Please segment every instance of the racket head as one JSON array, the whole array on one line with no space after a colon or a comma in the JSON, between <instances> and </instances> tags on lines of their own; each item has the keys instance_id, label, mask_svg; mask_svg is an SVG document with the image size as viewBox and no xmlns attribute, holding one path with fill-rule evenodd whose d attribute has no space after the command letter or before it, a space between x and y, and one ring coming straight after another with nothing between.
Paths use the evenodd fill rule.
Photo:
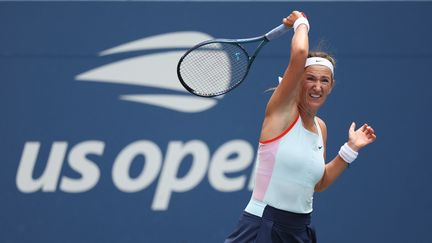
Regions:
<instances>
[{"instance_id":1,"label":"racket head","mask_svg":"<svg viewBox=\"0 0 432 243\"><path fill-rule=\"evenodd\" d=\"M234 41L217 39L215 40L207 41L199 44L187 51L180 59L177 66L177 75L182 85L191 93L203 97L212 97L224 94L235 88L245 79L250 67L250 58L246 50L240 44Z\"/></svg>"}]
</instances>

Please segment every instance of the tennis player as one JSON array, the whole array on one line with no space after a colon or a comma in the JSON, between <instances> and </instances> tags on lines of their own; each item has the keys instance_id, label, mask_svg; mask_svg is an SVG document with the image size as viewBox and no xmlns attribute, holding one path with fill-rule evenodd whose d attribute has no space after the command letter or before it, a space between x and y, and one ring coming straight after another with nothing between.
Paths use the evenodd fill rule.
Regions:
<instances>
[{"instance_id":1,"label":"tennis player","mask_svg":"<svg viewBox=\"0 0 432 243\"><path fill-rule=\"evenodd\" d=\"M318 110L324 104L334 85L334 72L335 60L324 52L309 52L308 39L309 23L305 15L298 11L293 11L289 16L283 19L283 23L289 27L293 27L295 31L291 43L291 55L289 64L280 83L273 93L267 105L258 148L255 186L249 203L241 216L238 224L231 235L226 239L225 243L239 242L244 243L248 242L263 243L275 242L294 243L304 243L317 242L315 232L311 225L311 218L313 193L323 191L338 178L341 174L356 158L360 149L376 140L375 132L371 126L365 124L356 130L354 121L350 127L348 133L348 140L341 148L338 154L333 160L326 164L325 157L327 131L324 121L316 116Z\"/></svg>"}]
</instances>

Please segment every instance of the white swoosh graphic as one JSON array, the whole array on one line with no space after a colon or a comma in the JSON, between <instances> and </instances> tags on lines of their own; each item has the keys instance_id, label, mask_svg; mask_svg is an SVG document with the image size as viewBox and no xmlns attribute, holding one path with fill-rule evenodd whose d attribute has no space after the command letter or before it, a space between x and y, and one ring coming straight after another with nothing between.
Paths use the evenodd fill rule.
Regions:
<instances>
[{"instance_id":1,"label":"white swoosh graphic","mask_svg":"<svg viewBox=\"0 0 432 243\"><path fill-rule=\"evenodd\" d=\"M177 79L177 65L178 61L185 51L167 51L169 52L155 53L133 57L104 65L80 74L75 77L75 80L118 84L142 86L182 92L189 94ZM118 98L122 100L147 104L181 112L189 113L196 112L202 112L216 105L221 96L214 98L203 98L192 95L164 94L136 94L134 95L122 95ZM191 32L177 32L164 34L145 38L102 51L101 56L125 52L158 48L189 48L202 41L213 38L205 33Z\"/></svg>"},{"instance_id":2,"label":"white swoosh graphic","mask_svg":"<svg viewBox=\"0 0 432 243\"><path fill-rule=\"evenodd\" d=\"M145 38L141 39L121 45L102 51L99 55L103 56L108 55L127 52L142 50L154 49L161 48L189 48L200 42L214 38L213 37L202 32L190 31L185 31L181 32L168 33Z\"/></svg>"},{"instance_id":3,"label":"white swoosh graphic","mask_svg":"<svg viewBox=\"0 0 432 243\"><path fill-rule=\"evenodd\" d=\"M181 85L178 80L176 73L177 63L184 51L172 51L174 52L159 53L130 58L105 65L75 76L77 80L111 83L134 85L153 87L178 91L187 92Z\"/></svg>"},{"instance_id":4,"label":"white swoosh graphic","mask_svg":"<svg viewBox=\"0 0 432 243\"><path fill-rule=\"evenodd\" d=\"M191 97L179 95L122 95L119 99L130 101L148 104L163 107L169 109L183 112L187 113L191 113L200 112L208 109L216 105L217 101L216 99L210 98Z\"/></svg>"}]
</instances>

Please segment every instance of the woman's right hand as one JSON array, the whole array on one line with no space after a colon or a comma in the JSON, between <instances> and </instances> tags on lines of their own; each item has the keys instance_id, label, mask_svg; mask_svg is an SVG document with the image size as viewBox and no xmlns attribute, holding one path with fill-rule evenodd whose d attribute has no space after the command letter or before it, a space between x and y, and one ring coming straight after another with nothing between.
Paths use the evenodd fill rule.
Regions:
<instances>
[{"instance_id":1,"label":"woman's right hand","mask_svg":"<svg viewBox=\"0 0 432 243\"><path fill-rule=\"evenodd\" d=\"M285 24L285 26L292 28L294 24L294 23L297 19L301 17L305 17L304 13L294 10L291 14L283 19L283 24Z\"/></svg>"}]
</instances>

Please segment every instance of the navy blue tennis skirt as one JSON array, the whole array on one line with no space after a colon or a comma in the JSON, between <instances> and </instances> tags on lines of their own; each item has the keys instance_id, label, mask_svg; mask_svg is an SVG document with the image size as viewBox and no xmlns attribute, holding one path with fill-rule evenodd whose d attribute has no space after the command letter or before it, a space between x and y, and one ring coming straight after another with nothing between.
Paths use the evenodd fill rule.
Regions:
<instances>
[{"instance_id":1,"label":"navy blue tennis skirt","mask_svg":"<svg viewBox=\"0 0 432 243\"><path fill-rule=\"evenodd\" d=\"M293 213L277 209L270 206L266 206L266 207L261 218L244 211L239 220L239 222L233 233L225 240L225 243L317 243L315 229L311 226L311 214L301 214Z\"/></svg>"}]
</instances>

